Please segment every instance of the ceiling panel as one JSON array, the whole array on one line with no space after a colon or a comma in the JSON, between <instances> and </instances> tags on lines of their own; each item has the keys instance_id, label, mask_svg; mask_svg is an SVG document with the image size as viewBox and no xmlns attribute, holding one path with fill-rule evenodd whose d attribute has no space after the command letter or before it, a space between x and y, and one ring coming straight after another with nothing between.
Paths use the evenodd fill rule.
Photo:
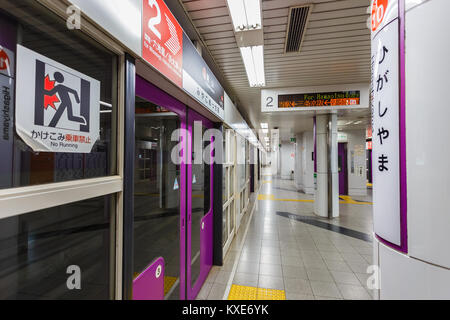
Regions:
<instances>
[{"instance_id":1,"label":"ceiling panel","mask_svg":"<svg viewBox=\"0 0 450 320\"><path fill-rule=\"evenodd\" d=\"M370 32L367 27L369 0L262 0L263 27L265 44L264 48L266 79L266 86L277 88L300 86L318 86L348 83L370 83ZM232 22L225 0L181 0L187 13L207 46L209 51L222 73L228 85L234 92L229 93L237 102L237 106L247 119L251 121L251 126L258 127L260 122L268 122L271 126L286 127L293 132L300 132L309 126L311 114L307 117L309 121L304 121L305 114L262 114L260 104L260 89L249 87L244 65L234 36ZM284 48L290 7L314 3L300 53L284 54ZM370 115L368 111L341 114L346 117L364 118L365 124Z\"/></svg>"}]
</instances>

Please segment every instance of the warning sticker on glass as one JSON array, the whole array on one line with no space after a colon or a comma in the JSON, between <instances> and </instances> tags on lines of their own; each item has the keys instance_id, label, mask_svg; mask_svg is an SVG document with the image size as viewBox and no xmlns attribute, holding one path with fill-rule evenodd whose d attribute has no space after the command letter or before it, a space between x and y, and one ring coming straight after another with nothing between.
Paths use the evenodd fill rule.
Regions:
<instances>
[{"instance_id":1,"label":"warning sticker on glass","mask_svg":"<svg viewBox=\"0 0 450 320\"><path fill-rule=\"evenodd\" d=\"M46 152L90 153L99 136L100 92L100 82L92 78L24 47L17 45L17 73L16 110L16 131L23 141L35 151Z\"/></svg>"}]
</instances>

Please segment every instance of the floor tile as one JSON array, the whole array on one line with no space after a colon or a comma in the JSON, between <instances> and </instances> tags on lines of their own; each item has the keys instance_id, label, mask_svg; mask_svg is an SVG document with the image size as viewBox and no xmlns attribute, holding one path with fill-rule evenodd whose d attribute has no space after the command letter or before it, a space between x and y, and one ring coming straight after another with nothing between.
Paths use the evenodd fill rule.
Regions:
<instances>
[{"instance_id":1,"label":"floor tile","mask_svg":"<svg viewBox=\"0 0 450 320\"><path fill-rule=\"evenodd\" d=\"M282 267L283 275L284 278L290 278L303 279L308 280L308 276L307 275L306 270L304 267L292 266L283 265Z\"/></svg>"},{"instance_id":2,"label":"floor tile","mask_svg":"<svg viewBox=\"0 0 450 320\"><path fill-rule=\"evenodd\" d=\"M322 269L316 269L306 268L307 276L308 274L308 279L311 281L319 281L330 282L334 282L334 280L332 276L328 270Z\"/></svg>"},{"instance_id":3,"label":"floor tile","mask_svg":"<svg viewBox=\"0 0 450 320\"><path fill-rule=\"evenodd\" d=\"M260 264L259 274L262 275L272 276L277 277L281 277L282 275L282 269L281 265L269 264Z\"/></svg>"},{"instance_id":4,"label":"floor tile","mask_svg":"<svg viewBox=\"0 0 450 320\"><path fill-rule=\"evenodd\" d=\"M242 273L238 273L240 272L236 273L233 280L233 284L241 285L242 286L246 286L257 287L259 275L258 274Z\"/></svg>"},{"instance_id":5,"label":"floor tile","mask_svg":"<svg viewBox=\"0 0 450 320\"><path fill-rule=\"evenodd\" d=\"M300 294L298 293L286 292L286 300L315 300L315 297L312 295Z\"/></svg>"},{"instance_id":6,"label":"floor tile","mask_svg":"<svg viewBox=\"0 0 450 320\"><path fill-rule=\"evenodd\" d=\"M223 300L224 294L225 294L226 286L221 284L216 283L214 284L213 284L207 298L207 300Z\"/></svg>"},{"instance_id":7,"label":"floor tile","mask_svg":"<svg viewBox=\"0 0 450 320\"><path fill-rule=\"evenodd\" d=\"M229 280L231 276L231 272L222 270L218 273L214 283L222 284L227 285Z\"/></svg>"},{"instance_id":8,"label":"floor tile","mask_svg":"<svg viewBox=\"0 0 450 320\"><path fill-rule=\"evenodd\" d=\"M281 265L281 256L279 255L275 255L263 254L265 255L261 255L260 262L262 264L272 264Z\"/></svg>"},{"instance_id":9,"label":"floor tile","mask_svg":"<svg viewBox=\"0 0 450 320\"><path fill-rule=\"evenodd\" d=\"M357 285L361 285L359 280L354 273L348 272L335 271L331 271L331 273L334 279L337 284L344 284Z\"/></svg>"},{"instance_id":10,"label":"floor tile","mask_svg":"<svg viewBox=\"0 0 450 320\"><path fill-rule=\"evenodd\" d=\"M314 295L313 294L310 283L308 280L300 279L293 279L289 278L288 281L285 281L285 288L286 292L298 294L310 295Z\"/></svg>"},{"instance_id":11,"label":"floor tile","mask_svg":"<svg viewBox=\"0 0 450 320\"><path fill-rule=\"evenodd\" d=\"M213 285L213 283L210 283L206 282L202 287L202 288L199 293L196 299L197 300L205 300L207 299L211 289Z\"/></svg>"},{"instance_id":12,"label":"floor tile","mask_svg":"<svg viewBox=\"0 0 450 320\"><path fill-rule=\"evenodd\" d=\"M259 278L258 283L258 287L261 288L284 290L284 282L282 277L276 277L264 275L260 275Z\"/></svg>"},{"instance_id":13,"label":"floor tile","mask_svg":"<svg viewBox=\"0 0 450 320\"><path fill-rule=\"evenodd\" d=\"M303 266L303 263L301 258L297 256L283 256L281 259L281 264L285 266Z\"/></svg>"},{"instance_id":14,"label":"floor tile","mask_svg":"<svg viewBox=\"0 0 450 320\"><path fill-rule=\"evenodd\" d=\"M237 272L246 273L250 273L259 274L259 263L249 262L244 262L244 261L239 263L237 268Z\"/></svg>"},{"instance_id":15,"label":"floor tile","mask_svg":"<svg viewBox=\"0 0 450 320\"><path fill-rule=\"evenodd\" d=\"M342 284L338 284L338 287L344 299L351 300L372 300L372 298L369 294L366 289L361 286L356 285Z\"/></svg>"},{"instance_id":16,"label":"floor tile","mask_svg":"<svg viewBox=\"0 0 450 320\"><path fill-rule=\"evenodd\" d=\"M310 281L311 286L313 292L315 296L319 296L335 298L342 298L342 296L338 288L335 283L318 281Z\"/></svg>"}]
</instances>

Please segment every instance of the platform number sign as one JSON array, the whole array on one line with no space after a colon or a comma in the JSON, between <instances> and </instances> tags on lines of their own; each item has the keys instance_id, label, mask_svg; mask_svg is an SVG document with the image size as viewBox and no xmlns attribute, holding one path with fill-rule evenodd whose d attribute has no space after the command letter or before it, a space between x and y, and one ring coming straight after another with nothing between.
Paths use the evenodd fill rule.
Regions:
<instances>
[{"instance_id":1,"label":"platform number sign","mask_svg":"<svg viewBox=\"0 0 450 320\"><path fill-rule=\"evenodd\" d=\"M399 52L399 21L398 0L372 0L372 27L371 42L372 46L371 61L372 78L371 83L371 97L373 140L373 181L374 223L375 233L385 240L397 246L401 246L400 191L400 138L399 115L400 105L399 82L400 67Z\"/></svg>"},{"instance_id":2,"label":"platform number sign","mask_svg":"<svg viewBox=\"0 0 450 320\"><path fill-rule=\"evenodd\" d=\"M183 30L166 5L163 0L143 0L143 7L142 42L142 55L144 59L165 76L180 87L182 87L183 67Z\"/></svg>"}]
</instances>

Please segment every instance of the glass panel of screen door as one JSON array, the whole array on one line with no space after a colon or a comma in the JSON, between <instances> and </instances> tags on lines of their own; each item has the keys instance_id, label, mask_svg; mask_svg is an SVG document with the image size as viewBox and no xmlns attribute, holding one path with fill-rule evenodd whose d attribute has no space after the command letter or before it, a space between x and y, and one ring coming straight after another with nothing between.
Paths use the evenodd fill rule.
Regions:
<instances>
[{"instance_id":1,"label":"glass panel of screen door","mask_svg":"<svg viewBox=\"0 0 450 320\"><path fill-rule=\"evenodd\" d=\"M179 219L180 211L180 166L174 163L171 158L171 151L179 143L177 138L172 141L172 133L180 127L180 120L177 114L139 98L136 96L135 135L135 164L134 205L134 271L136 276L142 272L154 261L160 257L164 257L165 265L164 270L165 298L172 300L179 299L180 245Z\"/></svg>"},{"instance_id":2,"label":"glass panel of screen door","mask_svg":"<svg viewBox=\"0 0 450 320\"><path fill-rule=\"evenodd\" d=\"M193 141L192 168L192 211L191 234L191 284L193 287L200 274L201 259L200 254L201 219L210 211L210 166L203 161L203 152L210 143L208 142L202 141L207 129L205 126L202 126L202 135L197 136L193 135L193 140L198 138L198 141Z\"/></svg>"}]
</instances>

